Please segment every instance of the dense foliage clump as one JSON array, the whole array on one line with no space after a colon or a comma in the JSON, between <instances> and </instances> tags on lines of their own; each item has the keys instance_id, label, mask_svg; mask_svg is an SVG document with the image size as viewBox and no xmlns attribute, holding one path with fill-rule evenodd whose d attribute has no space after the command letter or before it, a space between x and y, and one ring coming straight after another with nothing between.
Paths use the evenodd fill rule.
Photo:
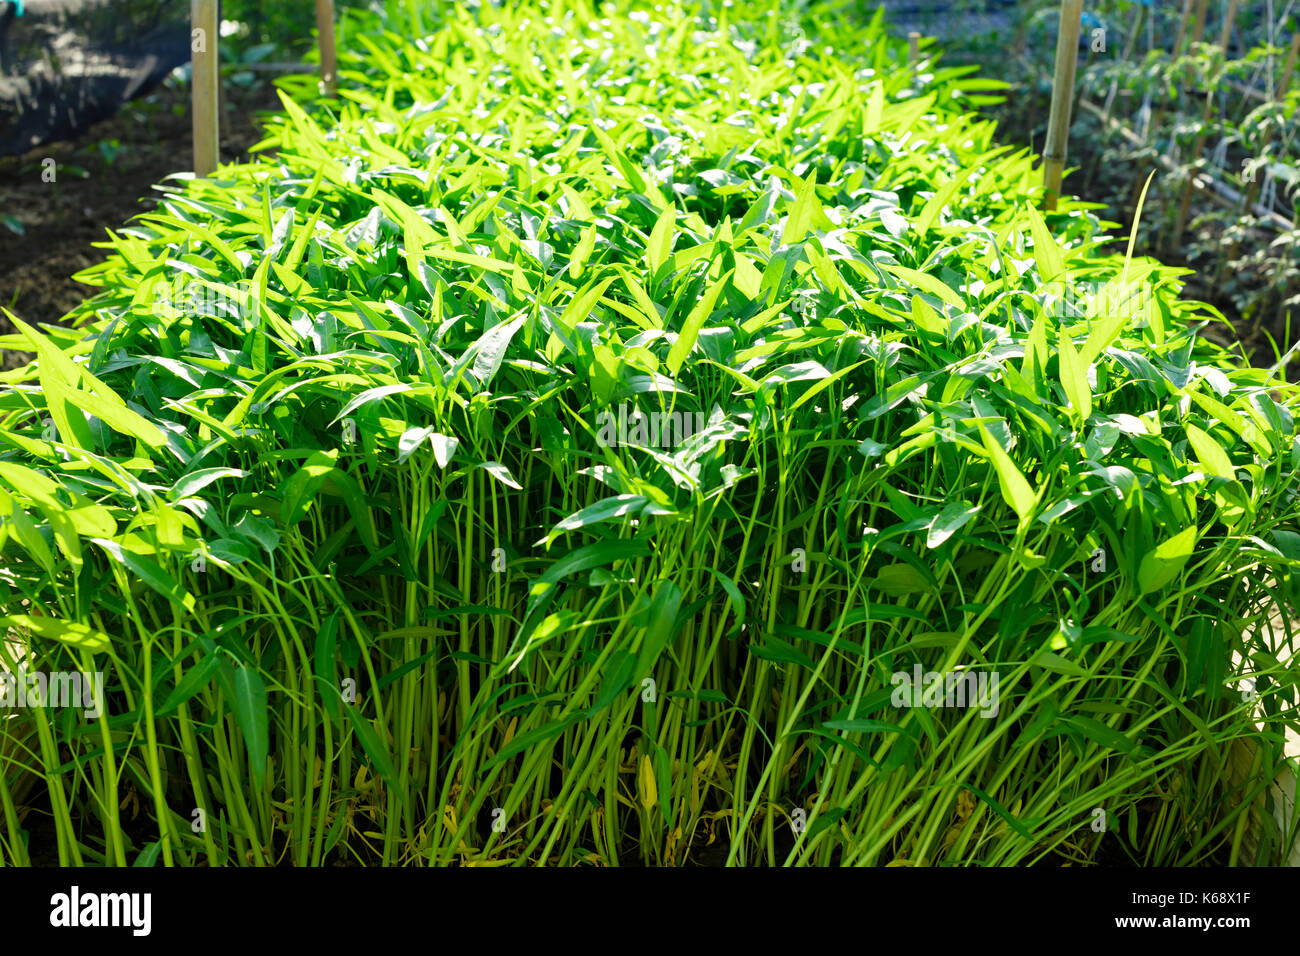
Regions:
<instances>
[{"instance_id":1,"label":"dense foliage clump","mask_svg":"<svg viewBox=\"0 0 1300 956\"><path fill-rule=\"evenodd\" d=\"M1289 652L1263 626L1286 608L1300 547L1295 527L1296 389L1198 339L1174 269L1104 251L1104 225L1073 200L1043 219L1031 157L994 146L992 126L965 113L985 84L908 56L880 27L792 19L776 3L684 8L632 4L597 19L579 3L445 4L427 22L397 11L351 20L357 46L332 102L292 82L258 160L170 188L162 209L111 236L112 256L83 277L104 287L75 314L75 331L20 329L38 360L0 378L0 621L45 670L103 670L106 707L23 712L0 768L0 855L22 862L29 851L11 789L33 768L51 797L61 861L495 863L695 862L776 863L1011 863L1121 855L1152 864L1236 858L1244 815L1276 768L1296 698ZM1253 742L1256 776L1234 784L1226 767L1232 745ZM127 790L139 792L147 827L122 819ZM930 674L978 700L931 694Z\"/></svg>"}]
</instances>

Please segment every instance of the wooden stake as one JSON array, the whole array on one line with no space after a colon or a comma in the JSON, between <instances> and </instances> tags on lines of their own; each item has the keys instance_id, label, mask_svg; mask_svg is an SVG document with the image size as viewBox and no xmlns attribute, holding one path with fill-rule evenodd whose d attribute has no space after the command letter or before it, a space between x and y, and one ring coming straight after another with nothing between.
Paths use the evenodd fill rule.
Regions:
<instances>
[{"instance_id":1,"label":"wooden stake","mask_svg":"<svg viewBox=\"0 0 1300 956\"><path fill-rule=\"evenodd\" d=\"M1059 24L1052 98L1044 160L1045 210L1053 210L1057 207L1063 175L1074 94L1074 88L1083 0L1062 0Z\"/></svg>"},{"instance_id":2,"label":"wooden stake","mask_svg":"<svg viewBox=\"0 0 1300 956\"><path fill-rule=\"evenodd\" d=\"M1176 59L1180 55L1184 39L1186 35L1188 23L1191 11L1191 6L1192 0L1184 0L1183 8L1179 26L1173 50L1173 54Z\"/></svg>"},{"instance_id":3,"label":"wooden stake","mask_svg":"<svg viewBox=\"0 0 1300 956\"><path fill-rule=\"evenodd\" d=\"M913 67L919 62L919 49L920 33L913 31L908 33L909 51L909 62Z\"/></svg>"},{"instance_id":4,"label":"wooden stake","mask_svg":"<svg viewBox=\"0 0 1300 956\"><path fill-rule=\"evenodd\" d=\"M219 160L219 144L220 130L218 104L219 74L219 45L218 0L191 0L192 94L192 128L195 176L206 177L216 170Z\"/></svg>"},{"instance_id":5,"label":"wooden stake","mask_svg":"<svg viewBox=\"0 0 1300 956\"><path fill-rule=\"evenodd\" d=\"M1171 252L1182 239L1190 209L1191 198L1193 190L1192 178L1189 174L1188 180L1184 187L1173 229L1165 248ZM1189 158L1193 163L1202 153L1206 139L1205 128L1212 117L1214 98L1212 90L1207 90L1201 128L1196 137ZM1226 61L1227 51L1239 4L1239 0L1230 0L1220 37L1219 46L1223 51ZM1206 0L1203 1L1197 11L1203 15ZM1203 31L1204 23L1203 18L1197 25Z\"/></svg>"},{"instance_id":6,"label":"wooden stake","mask_svg":"<svg viewBox=\"0 0 1300 956\"><path fill-rule=\"evenodd\" d=\"M1300 29L1292 35L1288 56L1278 88L1277 99L1281 100L1285 98L1296 67L1297 57L1300 52Z\"/></svg>"},{"instance_id":7,"label":"wooden stake","mask_svg":"<svg viewBox=\"0 0 1300 956\"><path fill-rule=\"evenodd\" d=\"M1197 0L1194 25L1189 46L1197 44L1203 40L1206 25L1208 9L1208 0Z\"/></svg>"},{"instance_id":8,"label":"wooden stake","mask_svg":"<svg viewBox=\"0 0 1300 956\"><path fill-rule=\"evenodd\" d=\"M336 50L334 5L333 0L316 0L315 6L321 58L321 86L324 93L332 97L337 91L337 55Z\"/></svg>"}]
</instances>

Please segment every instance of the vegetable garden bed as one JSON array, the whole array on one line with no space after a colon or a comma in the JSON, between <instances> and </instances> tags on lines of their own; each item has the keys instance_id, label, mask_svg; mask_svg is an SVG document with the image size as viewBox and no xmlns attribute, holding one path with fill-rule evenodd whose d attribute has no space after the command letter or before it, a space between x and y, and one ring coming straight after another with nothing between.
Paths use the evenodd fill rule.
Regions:
<instances>
[{"instance_id":1,"label":"vegetable garden bed","mask_svg":"<svg viewBox=\"0 0 1300 956\"><path fill-rule=\"evenodd\" d=\"M995 145L993 125L966 112L983 82L927 62L909 69L906 48L873 23L824 23L775 3L680 7L527 3L389 10L352 29L366 47L342 58L338 100L319 99L313 77L290 81L259 158L169 190L158 211L111 235L112 256L80 277L104 287L61 329L23 324L0 345L36 352L36 362L0 375L0 620L50 673L103 672L105 707L20 710L31 736L0 752L0 854L6 862L226 864L1151 864L1279 862L1291 849L1274 840L1242 853L1244 814L1284 764L1284 730L1295 725L1294 642L1258 633L1295 604L1297 389L1194 334L1212 312L1177 298L1182 274L1118 245L1087 204L1065 198L1044 218L1032 157ZM36 835L14 789L34 771L54 824ZM1228 763L1239 744L1257 754L1254 773L1234 781Z\"/></svg>"}]
</instances>

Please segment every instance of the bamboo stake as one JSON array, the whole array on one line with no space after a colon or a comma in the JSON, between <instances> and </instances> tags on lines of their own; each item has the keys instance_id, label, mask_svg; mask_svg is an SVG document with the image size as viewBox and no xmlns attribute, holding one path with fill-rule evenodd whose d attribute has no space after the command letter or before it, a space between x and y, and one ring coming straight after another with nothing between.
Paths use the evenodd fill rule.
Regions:
<instances>
[{"instance_id":1,"label":"bamboo stake","mask_svg":"<svg viewBox=\"0 0 1300 956\"><path fill-rule=\"evenodd\" d=\"M335 34L335 17L333 0L316 0L315 6L321 58L321 88L326 95L331 97L337 92L337 58Z\"/></svg>"},{"instance_id":2,"label":"bamboo stake","mask_svg":"<svg viewBox=\"0 0 1300 956\"><path fill-rule=\"evenodd\" d=\"M1183 41L1186 35L1188 23L1191 12L1191 8L1192 0L1184 0L1181 18L1173 50L1174 57L1177 58L1181 52Z\"/></svg>"},{"instance_id":3,"label":"bamboo stake","mask_svg":"<svg viewBox=\"0 0 1300 956\"><path fill-rule=\"evenodd\" d=\"M192 52L192 128L194 159L194 172L197 177L210 176L218 165L219 131L218 93L219 83L219 47L218 0L191 0Z\"/></svg>"},{"instance_id":4,"label":"bamboo stake","mask_svg":"<svg viewBox=\"0 0 1300 956\"><path fill-rule=\"evenodd\" d=\"M1062 0L1059 24L1052 98L1044 160L1045 210L1053 210L1057 207L1063 175L1074 94L1074 87L1078 56L1078 43L1081 26L1082 0Z\"/></svg>"},{"instance_id":5,"label":"bamboo stake","mask_svg":"<svg viewBox=\"0 0 1300 956\"><path fill-rule=\"evenodd\" d=\"M1191 196L1193 189L1192 180L1190 175L1183 191L1173 229L1169 236L1167 250L1172 251L1182 239L1190 209ZM1203 112L1201 126L1188 159L1193 162L1201 155L1206 138L1205 129L1211 119L1214 101L1213 90L1207 90L1205 106ZM1239 4L1239 0L1230 0L1220 37L1219 44L1226 61L1227 51ZM1203 28L1203 22L1199 25Z\"/></svg>"},{"instance_id":6,"label":"bamboo stake","mask_svg":"<svg viewBox=\"0 0 1300 956\"><path fill-rule=\"evenodd\" d=\"M1284 69L1282 77L1279 83L1277 96L1279 100L1285 98L1297 63L1297 57L1300 52L1300 30L1296 30L1292 37L1287 60Z\"/></svg>"},{"instance_id":7,"label":"bamboo stake","mask_svg":"<svg viewBox=\"0 0 1300 956\"><path fill-rule=\"evenodd\" d=\"M1189 48L1203 40L1207 20L1208 6L1208 0L1197 0L1195 16L1195 21Z\"/></svg>"}]
</instances>

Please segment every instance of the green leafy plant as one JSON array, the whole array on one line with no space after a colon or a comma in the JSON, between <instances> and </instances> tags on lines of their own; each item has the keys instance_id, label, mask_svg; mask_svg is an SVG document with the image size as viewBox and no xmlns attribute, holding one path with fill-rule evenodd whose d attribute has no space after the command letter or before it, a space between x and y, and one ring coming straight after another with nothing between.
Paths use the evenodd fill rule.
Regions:
<instances>
[{"instance_id":1,"label":"green leafy plant","mask_svg":"<svg viewBox=\"0 0 1300 956\"><path fill-rule=\"evenodd\" d=\"M107 705L93 720L77 710L19 712L28 734L0 766L0 856L22 864L32 853L16 782L34 773L49 796L60 863L678 864L709 859L736 864L1008 864L1124 857L1148 865L1240 860L1241 832L1282 756L1282 728L1294 723L1295 683L1289 612L1295 589L1295 389L1194 335L1207 310L1177 299L1180 271L1112 252L1090 205L1067 200L1045 220L1030 156L993 145L993 125L966 113L966 92L991 85L928 63L918 75L883 29L766 4L694 10L526 3L367 14L333 102L315 102L315 77L292 79L257 160L167 188L159 209L109 237L112 256L80 277L103 286L64 329L25 326L1 345L36 350L33 364L0 376L0 622L44 670L104 670ZM994 679L995 694L947 708L900 693L901 677ZM1259 775L1230 782L1227 762L1238 741L1257 747ZM1285 647L1260 631L1281 614Z\"/></svg>"}]
</instances>

